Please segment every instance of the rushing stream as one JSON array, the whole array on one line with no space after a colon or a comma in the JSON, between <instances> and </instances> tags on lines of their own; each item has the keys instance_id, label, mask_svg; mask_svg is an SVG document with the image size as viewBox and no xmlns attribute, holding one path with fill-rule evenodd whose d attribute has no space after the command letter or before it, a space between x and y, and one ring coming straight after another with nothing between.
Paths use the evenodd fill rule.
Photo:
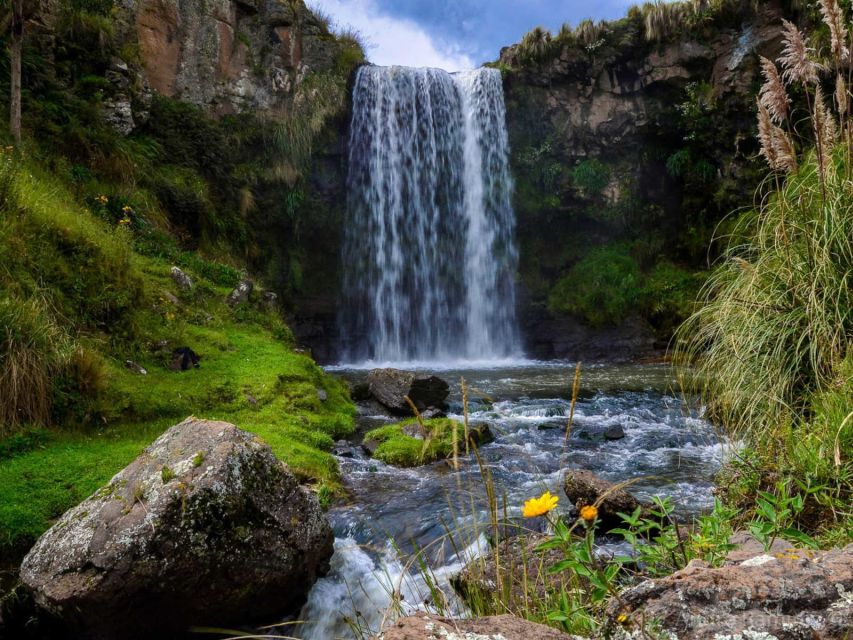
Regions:
<instances>
[{"instance_id":1,"label":"rushing stream","mask_svg":"<svg viewBox=\"0 0 853 640\"><path fill-rule=\"evenodd\" d=\"M709 422L684 414L680 400L672 391L672 369L663 365L593 365L585 367L572 432L567 442L565 435L573 367L565 363L520 363L485 369L449 370L437 372L452 385L450 416L460 415L459 378L464 376L471 388L470 421L488 423L496 439L479 450L483 463L493 475L501 504L506 503L508 516L519 519L523 501L547 489L563 497L559 510L567 514L571 511L560 486L561 473L568 468L590 469L611 481L639 478L630 490L643 499L653 495L672 496L680 514L698 513L713 505L712 480L724 451ZM361 628L378 629L394 591L402 591L404 608L424 608L429 592L417 570L404 566L414 547L424 550L452 605L456 607L447 580L462 567L465 559L486 550L485 538L478 535L488 515L480 471L472 455L464 459L459 472L453 472L445 461L414 469L398 469L369 458L357 446L342 450L339 461L352 501L329 511L337 539L331 574L316 585L302 614L301 637L313 640L354 637L347 620L357 620ZM613 425L622 425L626 438L607 442L602 433ZM334 372L356 382L363 379L367 371L337 368ZM367 415L361 417L365 429L390 419ZM447 530L455 532L453 545L448 541Z\"/></svg>"}]
</instances>

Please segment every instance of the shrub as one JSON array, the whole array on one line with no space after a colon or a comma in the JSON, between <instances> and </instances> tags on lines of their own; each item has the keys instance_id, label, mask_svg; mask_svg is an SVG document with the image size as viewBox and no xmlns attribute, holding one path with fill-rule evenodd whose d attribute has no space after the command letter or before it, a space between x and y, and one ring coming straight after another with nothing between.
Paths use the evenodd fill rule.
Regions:
<instances>
[{"instance_id":1,"label":"shrub","mask_svg":"<svg viewBox=\"0 0 853 640\"><path fill-rule=\"evenodd\" d=\"M622 322L641 297L642 276L636 260L628 252L626 245L614 245L594 249L571 269L553 288L549 297L549 309L553 312L574 314L582 317L594 327Z\"/></svg>"},{"instance_id":2,"label":"shrub","mask_svg":"<svg viewBox=\"0 0 853 640\"><path fill-rule=\"evenodd\" d=\"M582 190L585 196L592 197L600 194L610 182L611 172L609 168L597 159L594 158L581 161L573 170L572 175L575 186Z\"/></svg>"}]
</instances>

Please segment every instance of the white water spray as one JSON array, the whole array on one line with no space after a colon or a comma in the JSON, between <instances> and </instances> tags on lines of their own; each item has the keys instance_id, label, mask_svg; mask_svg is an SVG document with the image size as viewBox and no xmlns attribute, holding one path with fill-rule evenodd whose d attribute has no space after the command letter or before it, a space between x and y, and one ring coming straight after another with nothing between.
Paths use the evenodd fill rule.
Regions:
<instances>
[{"instance_id":1,"label":"white water spray","mask_svg":"<svg viewBox=\"0 0 853 640\"><path fill-rule=\"evenodd\" d=\"M344 358L350 362L369 360L379 362L506 359L521 356L515 317L514 279L517 265L503 93L500 72L486 68L454 75L435 69L363 67L355 81L349 153L348 212L343 255L343 302L340 317Z\"/></svg>"}]
</instances>

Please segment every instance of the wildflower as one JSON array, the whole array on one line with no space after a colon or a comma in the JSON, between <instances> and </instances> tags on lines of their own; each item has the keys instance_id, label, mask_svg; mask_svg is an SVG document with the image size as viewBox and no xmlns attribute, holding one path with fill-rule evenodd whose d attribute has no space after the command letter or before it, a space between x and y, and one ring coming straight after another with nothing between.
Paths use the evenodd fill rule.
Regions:
<instances>
[{"instance_id":1,"label":"wildflower","mask_svg":"<svg viewBox=\"0 0 853 640\"><path fill-rule=\"evenodd\" d=\"M617 618L617 622L624 625L628 620L629 619L628 615L624 614L620 614Z\"/></svg>"},{"instance_id":2,"label":"wildflower","mask_svg":"<svg viewBox=\"0 0 853 640\"><path fill-rule=\"evenodd\" d=\"M597 518L598 514L598 509L594 506L588 505L580 508L580 518L587 522L591 522Z\"/></svg>"},{"instance_id":3,"label":"wildflower","mask_svg":"<svg viewBox=\"0 0 853 640\"><path fill-rule=\"evenodd\" d=\"M559 498L547 491L538 498L532 498L524 503L523 512L523 516L527 518L544 515L556 508Z\"/></svg>"},{"instance_id":4,"label":"wildflower","mask_svg":"<svg viewBox=\"0 0 853 640\"><path fill-rule=\"evenodd\" d=\"M122 208L122 212L126 213L127 214L132 212L132 208L128 205L126 205Z\"/></svg>"},{"instance_id":5,"label":"wildflower","mask_svg":"<svg viewBox=\"0 0 853 640\"><path fill-rule=\"evenodd\" d=\"M131 220L129 217L125 217L118 221L118 225L126 226L131 224Z\"/></svg>"},{"instance_id":6,"label":"wildflower","mask_svg":"<svg viewBox=\"0 0 853 640\"><path fill-rule=\"evenodd\" d=\"M100 195L94 200L99 203L103 205L104 205L108 204L109 200L109 198L105 195Z\"/></svg>"}]
</instances>

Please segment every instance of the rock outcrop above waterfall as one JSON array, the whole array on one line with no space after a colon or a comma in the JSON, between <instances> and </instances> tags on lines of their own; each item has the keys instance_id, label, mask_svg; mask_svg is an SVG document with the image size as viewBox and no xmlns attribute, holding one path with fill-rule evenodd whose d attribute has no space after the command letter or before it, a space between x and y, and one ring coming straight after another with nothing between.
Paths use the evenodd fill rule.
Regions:
<instances>
[{"instance_id":1,"label":"rock outcrop above waterfall","mask_svg":"<svg viewBox=\"0 0 853 640\"><path fill-rule=\"evenodd\" d=\"M189 419L168 430L104 487L66 514L40 538L21 565L21 579L43 617L59 621L64 633L97 639L163 636L186 630L190 625L235 625L254 619L269 619L298 610L314 581L328 570L334 535L313 494L301 487L291 473L258 438L227 423Z\"/></svg>"},{"instance_id":2,"label":"rock outcrop above waterfall","mask_svg":"<svg viewBox=\"0 0 853 640\"><path fill-rule=\"evenodd\" d=\"M663 42L649 41L637 12L601 28L591 45L576 37L551 40L548 54L536 61L524 56L520 45L504 48L497 63L504 73L520 258L520 317L527 355L538 358L625 359L664 350L673 330L687 313L701 281L694 273L707 266L709 245L717 222L750 201L765 171L758 158L755 134L755 92L760 83L759 53L773 59L780 49L781 13L776 3L762 3L757 13L745 3L724 17L711 17L696 29L676 28Z\"/></svg>"},{"instance_id":3,"label":"rock outcrop above waterfall","mask_svg":"<svg viewBox=\"0 0 853 640\"><path fill-rule=\"evenodd\" d=\"M407 396L419 411L423 411L429 408L444 409L449 391L449 384L437 376L389 368L372 370L368 375L368 389L372 397L393 413L400 415L412 415L412 411L406 399Z\"/></svg>"},{"instance_id":4,"label":"rock outcrop above waterfall","mask_svg":"<svg viewBox=\"0 0 853 640\"><path fill-rule=\"evenodd\" d=\"M573 637L546 626L508 615L456 620L420 614L399 619L381 632L374 640L451 640L455 639L486 640L571 640Z\"/></svg>"},{"instance_id":5,"label":"rock outcrop above waterfall","mask_svg":"<svg viewBox=\"0 0 853 640\"><path fill-rule=\"evenodd\" d=\"M846 640L853 626L853 544L843 549L817 552L796 549L757 555L733 565L713 569L696 559L684 569L664 578L646 581L624 592L608 606L614 629L625 625L616 621L619 616L627 616L630 624L640 624L642 620L657 620L663 629L683 640L718 640L722 638L758 640Z\"/></svg>"},{"instance_id":6,"label":"rock outcrop above waterfall","mask_svg":"<svg viewBox=\"0 0 853 640\"><path fill-rule=\"evenodd\" d=\"M138 44L143 83L159 94L195 104L218 114L255 110L269 110L280 106L308 71L329 69L334 62L335 50L325 26L301 1L271 0L215 0L205 3L170 0L120 0L118 17L124 31L124 40Z\"/></svg>"}]
</instances>

